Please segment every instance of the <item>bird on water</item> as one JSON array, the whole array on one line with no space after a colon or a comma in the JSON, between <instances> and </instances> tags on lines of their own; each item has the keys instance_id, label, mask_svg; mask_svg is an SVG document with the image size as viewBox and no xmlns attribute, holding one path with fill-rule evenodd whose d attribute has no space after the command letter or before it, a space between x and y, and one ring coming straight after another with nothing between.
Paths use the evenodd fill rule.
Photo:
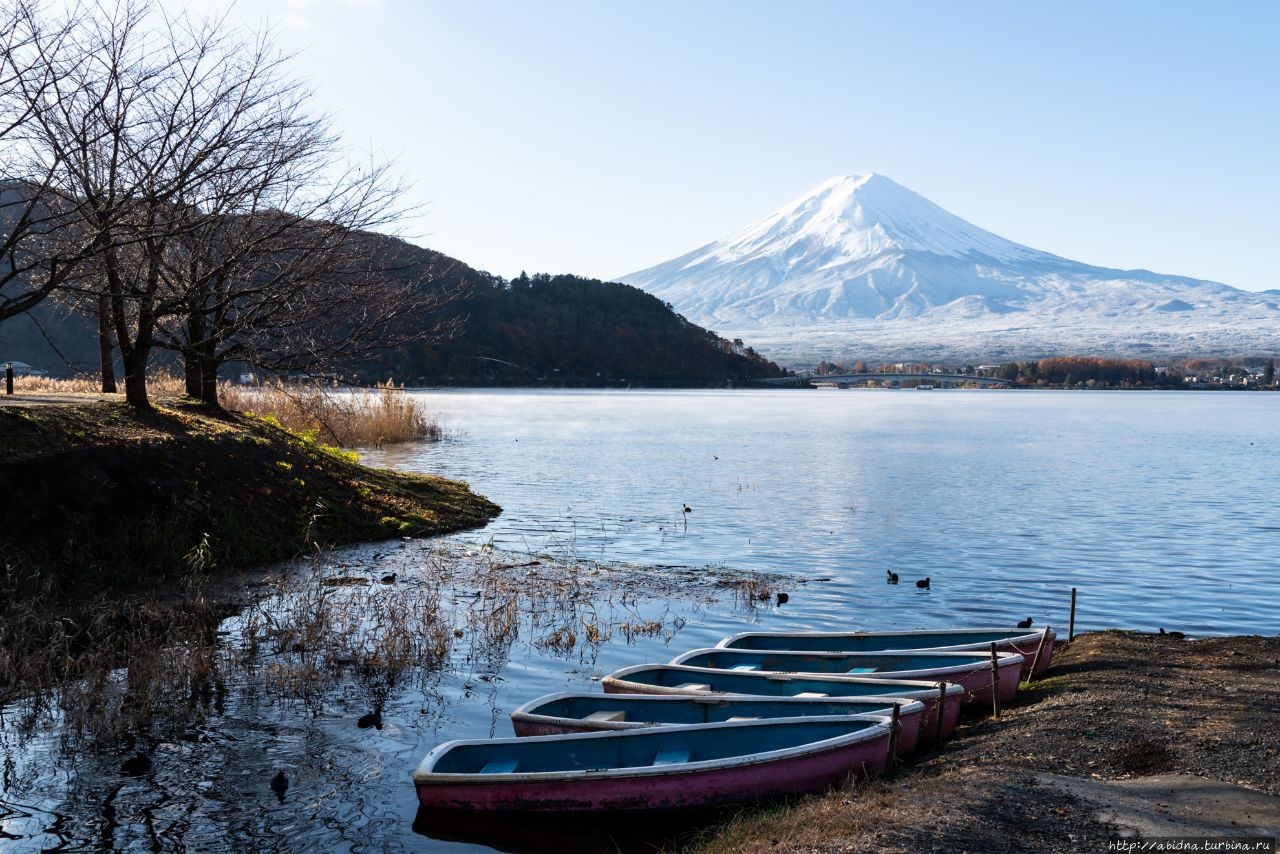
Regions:
<instances>
[{"instance_id":1,"label":"bird on water","mask_svg":"<svg viewBox=\"0 0 1280 854\"><path fill-rule=\"evenodd\" d=\"M926 577L926 578L916 581L917 588L927 589L930 588L930 578Z\"/></svg>"},{"instance_id":2,"label":"bird on water","mask_svg":"<svg viewBox=\"0 0 1280 854\"><path fill-rule=\"evenodd\" d=\"M270 789L274 792L281 803L284 802L285 793L289 785L288 777L283 770L278 770L271 778L269 784Z\"/></svg>"},{"instance_id":3,"label":"bird on water","mask_svg":"<svg viewBox=\"0 0 1280 854\"><path fill-rule=\"evenodd\" d=\"M682 512L686 514L691 513L692 509L686 504L682 504L683 509Z\"/></svg>"},{"instance_id":4,"label":"bird on water","mask_svg":"<svg viewBox=\"0 0 1280 854\"><path fill-rule=\"evenodd\" d=\"M151 759L145 754L139 753L134 756L124 761L121 766L121 771L124 775L135 777L142 776L150 772L153 764Z\"/></svg>"},{"instance_id":5,"label":"bird on water","mask_svg":"<svg viewBox=\"0 0 1280 854\"><path fill-rule=\"evenodd\" d=\"M1031 628L1033 620L1029 617L1017 623L1017 628Z\"/></svg>"},{"instance_id":6,"label":"bird on water","mask_svg":"<svg viewBox=\"0 0 1280 854\"><path fill-rule=\"evenodd\" d=\"M886 570L886 577L887 583L892 584L897 584L899 580L899 575L891 570Z\"/></svg>"}]
</instances>

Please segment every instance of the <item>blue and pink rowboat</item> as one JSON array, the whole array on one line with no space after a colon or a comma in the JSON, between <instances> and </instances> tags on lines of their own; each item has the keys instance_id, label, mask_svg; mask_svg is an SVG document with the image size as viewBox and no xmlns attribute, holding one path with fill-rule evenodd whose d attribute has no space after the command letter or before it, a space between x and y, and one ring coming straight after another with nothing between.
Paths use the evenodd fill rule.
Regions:
<instances>
[{"instance_id":1,"label":"blue and pink rowboat","mask_svg":"<svg viewBox=\"0 0 1280 854\"><path fill-rule=\"evenodd\" d=\"M838 716L687 725L609 732L446 742L429 752L412 775L421 805L435 811L497 814L626 812L701 808L766 801L781 797L823 791L854 776L873 776L884 771L890 759L890 727L888 717Z\"/></svg>"},{"instance_id":2,"label":"blue and pink rowboat","mask_svg":"<svg viewBox=\"0 0 1280 854\"><path fill-rule=\"evenodd\" d=\"M960 686L947 683L860 677L750 671L737 671L666 664L643 664L620 669L602 679L603 692L614 694L673 695L708 695L741 694L772 697L857 698L868 700L895 698L921 701L924 705L920 739L922 745L932 744L949 738L955 728L964 691Z\"/></svg>"},{"instance_id":3,"label":"blue and pink rowboat","mask_svg":"<svg viewBox=\"0 0 1280 854\"><path fill-rule=\"evenodd\" d=\"M1034 631L1015 627L1011 628L963 628L932 630L833 632L743 632L726 637L717 644L718 648L761 650L785 650L810 652L967 651L988 651L993 642L998 652L1013 652L1024 656L1022 678L1029 678L1034 664L1035 676L1042 675L1049 666L1053 654L1056 635L1050 627Z\"/></svg>"},{"instance_id":4,"label":"blue and pink rowboat","mask_svg":"<svg viewBox=\"0 0 1280 854\"><path fill-rule=\"evenodd\" d=\"M896 705L900 730L898 745L899 753L912 752L918 743L924 710L923 702L901 698L811 698L725 695L635 695L564 692L541 697L524 704L511 712L513 730L520 737L578 732L630 730L649 727L781 718L868 714L891 716Z\"/></svg>"},{"instance_id":5,"label":"blue and pink rowboat","mask_svg":"<svg viewBox=\"0 0 1280 854\"><path fill-rule=\"evenodd\" d=\"M965 690L964 703L990 704L993 696L992 657L990 653L951 652L859 652L837 653L707 648L693 650L672 658L671 664L746 672L781 672L879 678L892 680L943 681L959 685ZM996 663L1001 703L1012 701L1016 694L1023 657L1016 653L996 653Z\"/></svg>"}]
</instances>

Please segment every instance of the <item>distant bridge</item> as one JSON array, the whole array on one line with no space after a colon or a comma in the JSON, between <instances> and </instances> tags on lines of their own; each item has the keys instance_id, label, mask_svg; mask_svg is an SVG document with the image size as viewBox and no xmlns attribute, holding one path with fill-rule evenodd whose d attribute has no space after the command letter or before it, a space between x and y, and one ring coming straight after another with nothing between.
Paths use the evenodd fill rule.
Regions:
<instances>
[{"instance_id":1,"label":"distant bridge","mask_svg":"<svg viewBox=\"0 0 1280 854\"><path fill-rule=\"evenodd\" d=\"M830 385L845 387L855 384L875 381L889 385L900 384L904 381L917 381L921 384L945 388L964 385L977 385L983 387L1011 387L1011 380L962 374L922 373L859 373L788 377L762 380L761 382L773 385L795 386Z\"/></svg>"}]
</instances>

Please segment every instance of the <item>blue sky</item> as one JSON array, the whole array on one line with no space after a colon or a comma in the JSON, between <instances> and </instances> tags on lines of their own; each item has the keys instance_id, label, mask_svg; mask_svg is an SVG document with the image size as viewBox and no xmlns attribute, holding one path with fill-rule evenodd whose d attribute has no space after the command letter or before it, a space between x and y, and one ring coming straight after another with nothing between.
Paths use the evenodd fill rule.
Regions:
<instances>
[{"instance_id":1,"label":"blue sky","mask_svg":"<svg viewBox=\"0 0 1280 854\"><path fill-rule=\"evenodd\" d=\"M1280 50L1280 2L988 2L644 0L640 2L429 0L241 0L231 18L272 28L282 49L299 52L293 63L352 146L393 157L424 211L402 229L411 239L503 276L544 270L610 278L666 260L731 232L837 175L876 170L973 223L1010 239L1083 262L1219 280L1249 291L1280 287L1272 260L1280 233ZM192 9L219 7L215 0L187 0Z\"/></svg>"}]
</instances>

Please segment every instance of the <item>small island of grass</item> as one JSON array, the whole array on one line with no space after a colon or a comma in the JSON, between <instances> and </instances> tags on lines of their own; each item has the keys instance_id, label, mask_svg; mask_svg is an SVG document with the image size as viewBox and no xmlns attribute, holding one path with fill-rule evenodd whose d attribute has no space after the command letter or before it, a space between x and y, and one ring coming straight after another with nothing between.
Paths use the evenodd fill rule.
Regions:
<instances>
[{"instance_id":1,"label":"small island of grass","mask_svg":"<svg viewBox=\"0 0 1280 854\"><path fill-rule=\"evenodd\" d=\"M294 556L316 547L395 537L439 534L482 525L501 511L459 481L373 469L358 464L354 455L290 433L267 420L172 401L147 412L111 400L62 405L0 407L0 432L6 443L0 467L0 492L18 499L8 507L0 554L5 569L4 586L10 598L51 593L54 598L79 597L108 589L135 588L190 573L248 567Z\"/></svg>"}]
</instances>

